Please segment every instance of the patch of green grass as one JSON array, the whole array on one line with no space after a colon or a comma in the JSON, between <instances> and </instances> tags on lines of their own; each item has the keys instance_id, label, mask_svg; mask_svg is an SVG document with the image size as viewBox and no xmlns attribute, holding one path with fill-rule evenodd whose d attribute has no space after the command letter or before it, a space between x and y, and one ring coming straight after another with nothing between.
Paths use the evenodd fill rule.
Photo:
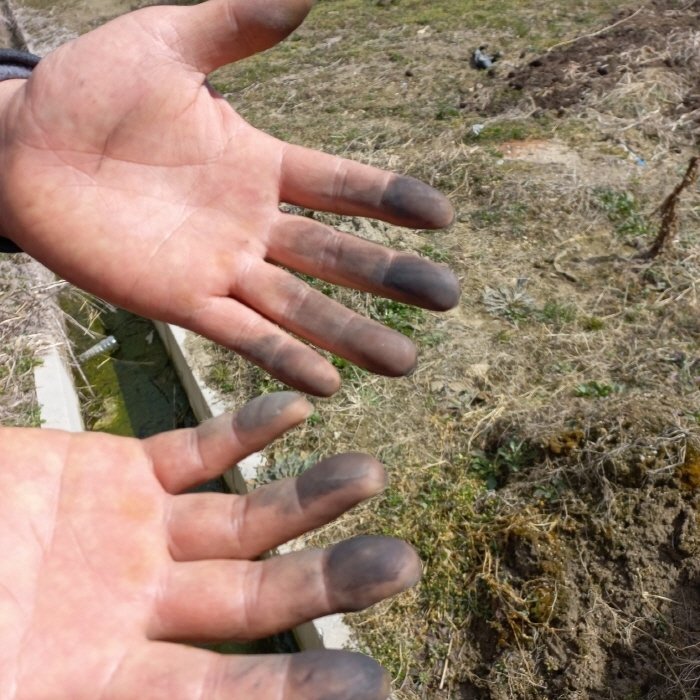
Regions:
<instances>
[{"instance_id":1,"label":"patch of green grass","mask_svg":"<svg viewBox=\"0 0 700 700\"><path fill-rule=\"evenodd\" d=\"M447 264L452 261L452 255L448 252L431 244L424 244L419 250L420 254L435 262Z\"/></svg>"},{"instance_id":2,"label":"patch of green grass","mask_svg":"<svg viewBox=\"0 0 700 700\"><path fill-rule=\"evenodd\" d=\"M532 121L516 120L518 121L509 121L505 120L492 123L487 125L478 133L472 130L468 131L465 137L465 141L473 141L497 143L516 140L524 140L534 136L537 130Z\"/></svg>"},{"instance_id":3,"label":"patch of green grass","mask_svg":"<svg viewBox=\"0 0 700 700\"><path fill-rule=\"evenodd\" d=\"M534 457L533 450L522 441L511 439L505 444L498 447L492 454L484 451L475 451L472 455L470 466L472 472L482 479L487 490L495 490L505 484L510 476L519 473L533 461Z\"/></svg>"},{"instance_id":4,"label":"patch of green grass","mask_svg":"<svg viewBox=\"0 0 700 700\"><path fill-rule=\"evenodd\" d=\"M530 207L524 202L510 202L502 205L494 204L477 209L470 214L471 221L476 228L483 229L497 229L504 232L511 236L518 236L522 233L530 215Z\"/></svg>"},{"instance_id":5,"label":"patch of green grass","mask_svg":"<svg viewBox=\"0 0 700 700\"><path fill-rule=\"evenodd\" d=\"M539 311L538 315L543 323L557 327L572 323L576 320L577 316L576 308L572 304L564 303L553 300L545 303L544 307Z\"/></svg>"},{"instance_id":6,"label":"patch of green grass","mask_svg":"<svg viewBox=\"0 0 700 700\"><path fill-rule=\"evenodd\" d=\"M601 330L605 328L605 324L604 320L598 317L594 316L584 316L580 321L580 325L583 330L592 332Z\"/></svg>"},{"instance_id":7,"label":"patch of green grass","mask_svg":"<svg viewBox=\"0 0 700 700\"><path fill-rule=\"evenodd\" d=\"M446 615L456 621L463 621L470 613L470 601L465 598L462 577L455 574L455 567L460 569L469 563L464 559L472 548L468 539L469 524L475 499L483 490L479 480L465 475L463 465L437 465L415 471L415 488L409 500L402 489L394 490L391 486L378 504L385 533L406 538L417 550L424 564L424 574L419 591L424 609L439 617Z\"/></svg>"},{"instance_id":8,"label":"patch of green grass","mask_svg":"<svg viewBox=\"0 0 700 700\"><path fill-rule=\"evenodd\" d=\"M291 452L286 452L282 453L276 453L269 458L264 469L256 479L256 483L260 485L287 478L293 478L298 476L311 467L319 460L319 455L312 453L307 455Z\"/></svg>"},{"instance_id":9,"label":"patch of green grass","mask_svg":"<svg viewBox=\"0 0 700 700\"><path fill-rule=\"evenodd\" d=\"M439 107L435 115L436 120L441 121L446 121L459 119L461 115L460 110L455 106L451 104L444 104Z\"/></svg>"},{"instance_id":10,"label":"patch of green grass","mask_svg":"<svg viewBox=\"0 0 700 700\"><path fill-rule=\"evenodd\" d=\"M379 298L371 300L369 313L370 317L386 326L395 330L409 337L413 337L420 329L421 324L425 321L425 314L421 309L396 301Z\"/></svg>"},{"instance_id":11,"label":"patch of green grass","mask_svg":"<svg viewBox=\"0 0 700 700\"><path fill-rule=\"evenodd\" d=\"M209 366L206 376L207 383L224 393L234 391L235 387L229 364L224 361L218 361Z\"/></svg>"},{"instance_id":12,"label":"patch of green grass","mask_svg":"<svg viewBox=\"0 0 700 700\"><path fill-rule=\"evenodd\" d=\"M633 193L626 191L620 191L608 188L602 188L597 191L599 204L612 224L617 235L628 238L634 238L648 235L651 230L650 222L640 209L640 203Z\"/></svg>"}]
</instances>

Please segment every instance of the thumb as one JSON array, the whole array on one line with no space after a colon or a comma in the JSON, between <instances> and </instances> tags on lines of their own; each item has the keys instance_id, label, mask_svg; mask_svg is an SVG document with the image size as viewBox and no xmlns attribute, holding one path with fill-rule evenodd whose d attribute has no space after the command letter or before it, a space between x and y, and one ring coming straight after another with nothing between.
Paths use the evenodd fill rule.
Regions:
<instances>
[{"instance_id":1,"label":"thumb","mask_svg":"<svg viewBox=\"0 0 700 700\"><path fill-rule=\"evenodd\" d=\"M180 53L183 61L202 73L207 74L222 66L239 60L276 45L301 24L313 5L315 0L210 0L191 7L169 7L168 19L178 38L177 44L173 48Z\"/></svg>"}]
</instances>

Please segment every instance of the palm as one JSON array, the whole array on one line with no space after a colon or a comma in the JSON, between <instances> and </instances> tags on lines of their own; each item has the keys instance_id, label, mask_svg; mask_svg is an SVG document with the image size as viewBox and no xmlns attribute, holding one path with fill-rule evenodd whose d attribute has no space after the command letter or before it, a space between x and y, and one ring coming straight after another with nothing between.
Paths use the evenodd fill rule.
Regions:
<instances>
[{"instance_id":1,"label":"palm","mask_svg":"<svg viewBox=\"0 0 700 700\"><path fill-rule=\"evenodd\" d=\"M394 540L366 538L347 542L325 551L311 550L263 561L250 561L268 548L326 522L383 486L382 469L370 459L353 454L325 461L299 479L279 482L244 498L217 494L172 495L217 473L308 415L308 404L295 395L279 394L252 401L233 421L225 416L196 429L161 435L142 442L98 434L71 435L53 431L0 429L0 539L4 553L0 566L0 686L18 700L74 700L147 698L157 700L289 697L293 698L340 697L345 685L348 698L381 698L387 689L382 675L371 661L355 654L336 653L262 657L226 657L172 642L185 639L258 638L331 611L357 609L402 588L416 578L417 559L405 545Z\"/></svg>"},{"instance_id":2,"label":"palm","mask_svg":"<svg viewBox=\"0 0 700 700\"><path fill-rule=\"evenodd\" d=\"M205 75L217 66L278 41L292 26L270 25L269 14L296 4L291 0L274 3L212 0L196 8L153 8L126 16L59 49L42 62L25 88L17 92L6 117L16 148L6 156L6 175L0 194L6 214L6 232L29 252L75 284L139 313L186 326L236 350L290 384L314 393L331 394L339 379L331 365L280 327L374 371L392 375L407 373L415 363L415 350L403 336L349 312L279 268L284 267L433 309L449 308L457 301L457 283L445 268L340 234L313 221L279 212L280 201L349 214L380 217L397 224L430 227L448 224L452 212L445 199L421 183L280 142L252 128L206 85ZM211 23L211 35L186 37L195 19ZM227 11L236 16L238 28L225 31L219 26Z\"/></svg>"}]
</instances>

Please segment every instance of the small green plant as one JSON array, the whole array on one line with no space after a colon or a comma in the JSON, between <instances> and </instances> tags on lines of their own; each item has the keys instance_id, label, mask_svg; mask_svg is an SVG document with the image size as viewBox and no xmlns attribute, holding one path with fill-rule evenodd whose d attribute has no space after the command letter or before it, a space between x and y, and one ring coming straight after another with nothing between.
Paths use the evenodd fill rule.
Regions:
<instances>
[{"instance_id":1,"label":"small green plant","mask_svg":"<svg viewBox=\"0 0 700 700\"><path fill-rule=\"evenodd\" d=\"M640 237L650 234L650 224L646 217L640 210L640 206L636 197L631 192L601 188L597 192L601 207L614 227L617 234L622 237Z\"/></svg>"},{"instance_id":2,"label":"small green plant","mask_svg":"<svg viewBox=\"0 0 700 700\"><path fill-rule=\"evenodd\" d=\"M514 286L504 286L497 288L487 287L483 293L482 300L488 311L495 316L499 316L516 324L529 318L535 313L535 302L526 292L527 278L519 278Z\"/></svg>"},{"instance_id":3,"label":"small green plant","mask_svg":"<svg viewBox=\"0 0 700 700\"><path fill-rule=\"evenodd\" d=\"M562 326L575 321L577 314L576 308L572 305L555 301L548 301L538 314L544 324L558 326Z\"/></svg>"},{"instance_id":4,"label":"small green plant","mask_svg":"<svg viewBox=\"0 0 700 700\"><path fill-rule=\"evenodd\" d=\"M602 330L605 326L605 322L601 318L594 316L587 316L582 318L580 322L581 328L585 331L590 331L590 332Z\"/></svg>"},{"instance_id":5,"label":"small green plant","mask_svg":"<svg viewBox=\"0 0 700 700\"><path fill-rule=\"evenodd\" d=\"M266 467L256 478L256 483L260 485L287 478L293 478L298 476L317 462L319 458L315 453L305 456L298 453L287 453L275 454L269 461Z\"/></svg>"},{"instance_id":6,"label":"small green plant","mask_svg":"<svg viewBox=\"0 0 700 700\"><path fill-rule=\"evenodd\" d=\"M422 255L437 263L449 263L453 257L446 251L436 247L431 244L426 244L419 249L419 251Z\"/></svg>"},{"instance_id":7,"label":"small green plant","mask_svg":"<svg viewBox=\"0 0 700 700\"><path fill-rule=\"evenodd\" d=\"M439 107L435 117L437 120L442 121L452 119L461 115L459 109L451 105L443 105Z\"/></svg>"},{"instance_id":8,"label":"small green plant","mask_svg":"<svg viewBox=\"0 0 700 700\"><path fill-rule=\"evenodd\" d=\"M483 129L476 131L472 129L468 131L464 141L478 141L499 142L518 140L523 140L533 135L533 124L521 121L501 121L486 125Z\"/></svg>"},{"instance_id":9,"label":"small green plant","mask_svg":"<svg viewBox=\"0 0 700 700\"><path fill-rule=\"evenodd\" d=\"M401 333L410 337L415 335L425 318L424 312L417 308L396 301L384 299L373 299L370 305L369 314L371 318Z\"/></svg>"},{"instance_id":10,"label":"small green plant","mask_svg":"<svg viewBox=\"0 0 700 700\"><path fill-rule=\"evenodd\" d=\"M491 491L503 486L510 476L519 472L533 459L532 450L524 442L512 439L500 447L492 455L482 451L475 451L472 456L471 470L483 480L486 488Z\"/></svg>"},{"instance_id":11,"label":"small green plant","mask_svg":"<svg viewBox=\"0 0 700 700\"><path fill-rule=\"evenodd\" d=\"M574 392L575 396L587 398L604 398L610 396L615 393L619 393L622 389L620 385L601 382L594 380L593 380L577 385Z\"/></svg>"},{"instance_id":12,"label":"small green plant","mask_svg":"<svg viewBox=\"0 0 700 700\"><path fill-rule=\"evenodd\" d=\"M230 367L224 361L218 361L209 366L206 378L209 383L221 392L231 392L235 390L235 385L231 376Z\"/></svg>"}]
</instances>

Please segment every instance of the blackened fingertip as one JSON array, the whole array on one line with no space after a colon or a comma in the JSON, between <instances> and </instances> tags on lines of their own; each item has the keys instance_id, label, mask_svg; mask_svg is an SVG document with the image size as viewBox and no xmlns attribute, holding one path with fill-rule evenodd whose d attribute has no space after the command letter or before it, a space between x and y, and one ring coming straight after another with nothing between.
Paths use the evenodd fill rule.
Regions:
<instances>
[{"instance_id":1,"label":"blackened fingertip","mask_svg":"<svg viewBox=\"0 0 700 700\"><path fill-rule=\"evenodd\" d=\"M234 420L237 429L244 432L253 432L272 423L292 404L299 402L300 406L307 404L304 408L307 412L313 409L302 396L294 392L278 392L257 397L248 403L235 415Z\"/></svg>"},{"instance_id":2,"label":"blackened fingertip","mask_svg":"<svg viewBox=\"0 0 700 700\"><path fill-rule=\"evenodd\" d=\"M332 494L346 492L349 499L355 503L380 493L386 486L386 472L380 463L368 455L357 453L349 453L326 458L299 476L296 483L297 497L302 508L307 508L315 502Z\"/></svg>"},{"instance_id":3,"label":"blackened fingertip","mask_svg":"<svg viewBox=\"0 0 700 700\"><path fill-rule=\"evenodd\" d=\"M346 345L344 349L343 356L359 366L371 372L391 377L406 376L414 370L417 362L417 350L411 340L399 332L377 323L358 318L352 328L348 327Z\"/></svg>"},{"instance_id":4,"label":"blackened fingertip","mask_svg":"<svg viewBox=\"0 0 700 700\"><path fill-rule=\"evenodd\" d=\"M460 292L459 282L454 274L449 268L415 256L406 254L398 254L384 273L383 284L387 287L407 297L408 301L424 308L436 311L444 311L455 307L459 300Z\"/></svg>"},{"instance_id":5,"label":"blackened fingertip","mask_svg":"<svg viewBox=\"0 0 700 700\"><path fill-rule=\"evenodd\" d=\"M340 611L347 612L360 610L415 585L421 576L421 564L414 549L403 541L385 537L373 537L363 536L344 541L327 550L325 565L327 589L335 607Z\"/></svg>"},{"instance_id":6,"label":"blackened fingertip","mask_svg":"<svg viewBox=\"0 0 700 700\"><path fill-rule=\"evenodd\" d=\"M454 220L454 210L448 199L438 191L426 184L414 178L406 176L393 176L389 182L381 198L381 206L403 224L416 228L437 229L449 226Z\"/></svg>"},{"instance_id":7,"label":"blackened fingertip","mask_svg":"<svg viewBox=\"0 0 700 700\"><path fill-rule=\"evenodd\" d=\"M390 681L387 673L372 659L362 654L343 651L328 651L303 652L290 657L286 697L301 698L305 700L384 700L390 693Z\"/></svg>"},{"instance_id":8,"label":"blackened fingertip","mask_svg":"<svg viewBox=\"0 0 700 700\"><path fill-rule=\"evenodd\" d=\"M250 3L250 10L244 5L239 11L250 27L258 34L263 33L268 34L277 41L293 32L304 20L314 4L315 0L286 0L285 2L261 3Z\"/></svg>"}]
</instances>

